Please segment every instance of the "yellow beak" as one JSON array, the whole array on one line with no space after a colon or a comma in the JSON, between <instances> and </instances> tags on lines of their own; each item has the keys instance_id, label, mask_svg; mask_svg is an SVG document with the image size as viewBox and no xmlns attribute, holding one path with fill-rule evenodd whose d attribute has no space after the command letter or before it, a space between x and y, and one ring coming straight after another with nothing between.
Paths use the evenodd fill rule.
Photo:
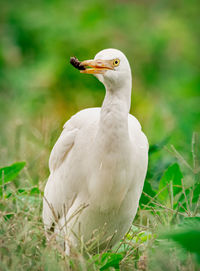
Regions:
<instances>
[{"instance_id":1,"label":"yellow beak","mask_svg":"<svg viewBox=\"0 0 200 271\"><path fill-rule=\"evenodd\" d=\"M113 64L113 60L105 60L97 59L95 60L86 60L81 62L81 66L82 64L85 68L85 70L80 70L81 73L92 74L102 74L106 72L108 70L113 70L114 68L112 62Z\"/></svg>"}]
</instances>

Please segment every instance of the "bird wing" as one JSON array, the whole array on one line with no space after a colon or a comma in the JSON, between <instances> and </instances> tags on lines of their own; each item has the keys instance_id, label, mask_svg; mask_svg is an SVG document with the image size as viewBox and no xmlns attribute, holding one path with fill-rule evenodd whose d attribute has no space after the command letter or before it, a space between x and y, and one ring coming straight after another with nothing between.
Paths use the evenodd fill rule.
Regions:
<instances>
[{"instance_id":1,"label":"bird wing","mask_svg":"<svg viewBox=\"0 0 200 271\"><path fill-rule=\"evenodd\" d=\"M62 170L59 170L61 166L69 154L70 150L72 150L75 140L75 138L78 132L78 129L72 125L70 119L66 124L61 134L53 148L50 155L49 163L50 175L46 184L44 193L43 206L43 219L46 230L47 229L54 231L54 226L58 221L61 215L62 211L62 204L60 207L59 201L61 194L60 187L59 189L60 183L59 185L60 179L59 175Z\"/></svg>"},{"instance_id":2,"label":"bird wing","mask_svg":"<svg viewBox=\"0 0 200 271\"><path fill-rule=\"evenodd\" d=\"M59 168L60 166L67 156L69 152L73 146L76 135L79 129L73 128L70 129L64 129L59 138L54 146L50 155L49 164L50 172L52 172Z\"/></svg>"},{"instance_id":3,"label":"bird wing","mask_svg":"<svg viewBox=\"0 0 200 271\"><path fill-rule=\"evenodd\" d=\"M138 195L141 195L145 178L147 170L148 162L148 154L149 146L147 138L143 132L142 132L140 123L139 122L135 117L130 114L129 115L128 121L129 127L129 136L132 144L133 152L136 158L135 158L136 178L137 182L136 187L137 187Z\"/></svg>"},{"instance_id":4,"label":"bird wing","mask_svg":"<svg viewBox=\"0 0 200 271\"><path fill-rule=\"evenodd\" d=\"M86 125L93 123L99 118L100 108L89 108L91 109L86 109L79 112L73 116L64 124L62 133L55 144L50 155L49 164L50 171L50 175L47 182L44 193L43 208L43 220L46 228L51 230L54 221L58 220L61 215L62 217L63 207L63 202L67 204L69 208L73 201L74 196L78 193L78 190L75 194L71 187L71 183L66 183L66 179L63 179L63 164L69 156L69 155L73 148L76 143L76 138L81 130ZM67 189L63 195L64 184ZM54 210L52 210L52 205L53 207Z\"/></svg>"},{"instance_id":5,"label":"bird wing","mask_svg":"<svg viewBox=\"0 0 200 271\"><path fill-rule=\"evenodd\" d=\"M50 155L49 164L50 172L55 171L62 163L66 158L69 152L72 148L74 144L76 136L81 129L87 124L91 123L97 120L98 116L100 112L100 108L88 108L90 109L85 109L80 111L69 119L63 126L63 130L55 145L54 146Z\"/></svg>"},{"instance_id":6,"label":"bird wing","mask_svg":"<svg viewBox=\"0 0 200 271\"><path fill-rule=\"evenodd\" d=\"M139 122L133 115L129 114L128 121L129 131L129 135L132 140L136 143L138 147L143 148L148 152L149 146L147 138L143 132L142 132L140 123Z\"/></svg>"}]
</instances>

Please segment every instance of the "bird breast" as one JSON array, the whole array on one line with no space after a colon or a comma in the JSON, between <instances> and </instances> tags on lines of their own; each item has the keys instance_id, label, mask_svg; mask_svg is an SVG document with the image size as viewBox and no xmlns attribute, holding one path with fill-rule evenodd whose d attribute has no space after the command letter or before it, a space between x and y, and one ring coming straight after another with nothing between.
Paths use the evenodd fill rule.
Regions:
<instances>
[{"instance_id":1,"label":"bird breast","mask_svg":"<svg viewBox=\"0 0 200 271\"><path fill-rule=\"evenodd\" d=\"M105 142L102 135L100 138L101 140L100 145L97 138L96 141L96 145L94 149L93 156L96 159L92 159L92 170L91 175L89 181L89 193L91 196L92 205L93 205L95 209L98 204L101 211L105 211L108 209L119 209L130 187L131 182L132 178L131 162L130 141L124 142L126 141L121 142L116 137L109 141L107 136Z\"/></svg>"}]
</instances>

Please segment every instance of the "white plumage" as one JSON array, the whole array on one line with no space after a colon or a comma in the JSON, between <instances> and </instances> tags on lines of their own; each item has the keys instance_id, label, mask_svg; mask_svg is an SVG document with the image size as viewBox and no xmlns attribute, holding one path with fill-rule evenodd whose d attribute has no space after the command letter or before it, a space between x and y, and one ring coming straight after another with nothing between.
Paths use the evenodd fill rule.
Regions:
<instances>
[{"instance_id":1,"label":"white plumage","mask_svg":"<svg viewBox=\"0 0 200 271\"><path fill-rule=\"evenodd\" d=\"M98 231L98 240L100 248L112 246L123 237L128 230L135 216L142 190L147 169L148 157L148 142L137 119L129 114L132 84L131 71L128 61L123 53L115 49L107 49L98 53L93 60L82 61L82 65L89 67L81 72L93 74L104 84L106 91L105 99L101 108L91 108L80 111L65 123L63 130L51 153L49 163L50 175L44 191L43 212L43 219L46 230L53 229L58 233L65 243L65 250L68 255L72 247L80 245L80 239L87 243Z\"/></svg>"}]
</instances>

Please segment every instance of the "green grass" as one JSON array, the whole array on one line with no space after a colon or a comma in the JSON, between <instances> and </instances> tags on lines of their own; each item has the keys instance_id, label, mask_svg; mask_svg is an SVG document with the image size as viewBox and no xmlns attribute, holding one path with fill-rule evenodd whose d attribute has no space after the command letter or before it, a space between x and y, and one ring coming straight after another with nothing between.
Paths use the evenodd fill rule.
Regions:
<instances>
[{"instance_id":1,"label":"green grass","mask_svg":"<svg viewBox=\"0 0 200 271\"><path fill-rule=\"evenodd\" d=\"M41 218L42 200L43 189L38 186L26 185L23 189L20 183L27 183L24 166L24 162L19 162L7 167L0 169L1 200L0 201L1 214L0 243L0 257L1 263L0 270L17 270L31 270L149 270L197 270L200 266L200 242L200 212L199 189L200 161L196 146L200 138L198 134L194 134L192 147L194 167L188 164L180 154L173 148L174 155L180 158L165 169L156 187L152 188L150 172L157 173L152 169L157 165L150 165L142 197L140 201L140 206L136 217L131 228L122 241L109 251L104 251L98 254L91 254L84 245L81 251L75 250L70 257L66 256L61 248L56 242L54 237L50 242L46 241L45 235ZM150 159L159 152L167 152L162 143L160 148L150 147ZM189 178L190 182L186 182Z\"/></svg>"}]
</instances>

